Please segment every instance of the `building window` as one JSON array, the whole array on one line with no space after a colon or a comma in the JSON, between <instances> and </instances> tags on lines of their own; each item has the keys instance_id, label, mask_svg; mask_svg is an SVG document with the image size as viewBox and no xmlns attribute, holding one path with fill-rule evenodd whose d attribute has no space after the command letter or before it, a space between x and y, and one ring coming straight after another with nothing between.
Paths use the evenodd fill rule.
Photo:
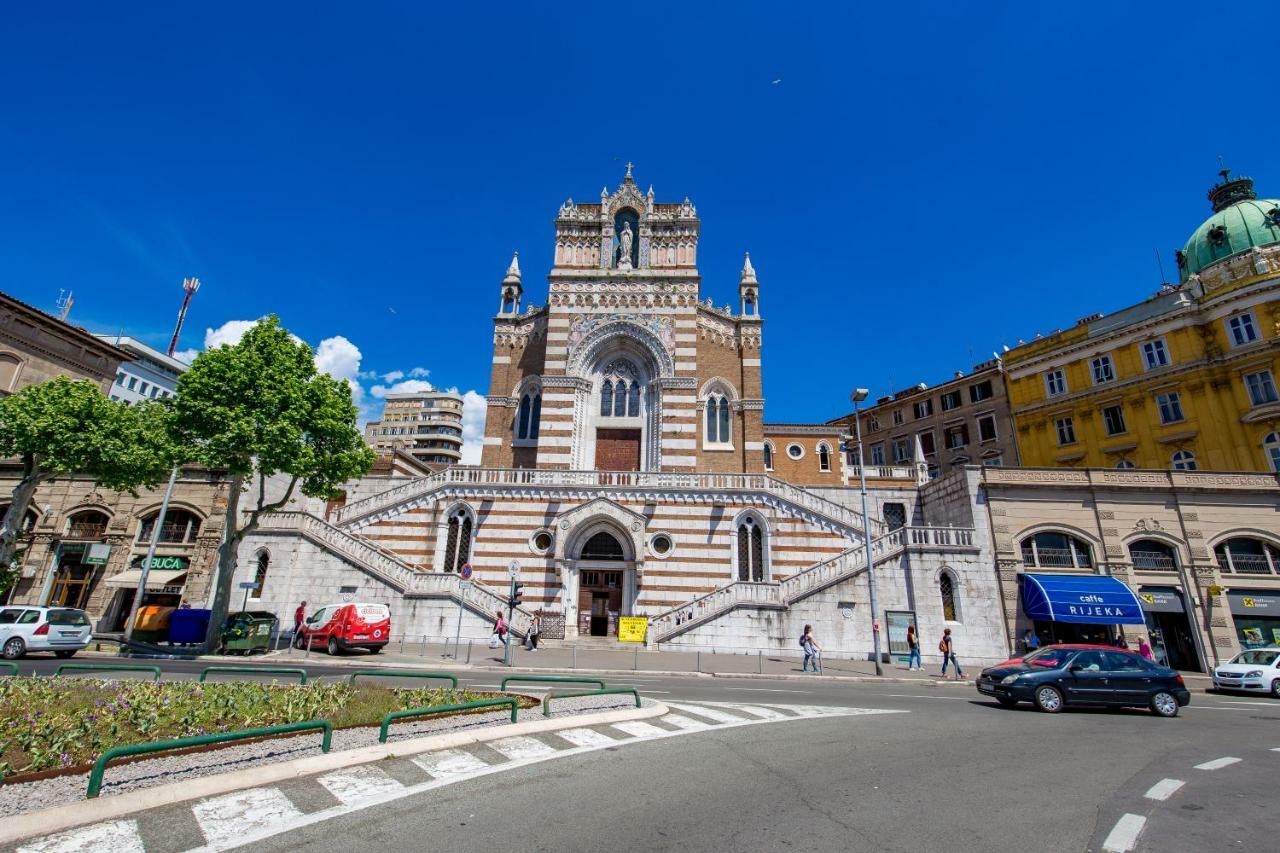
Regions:
<instances>
[{"instance_id":1,"label":"building window","mask_svg":"<svg viewBox=\"0 0 1280 853\"><path fill-rule=\"evenodd\" d=\"M941 407L943 411L948 411L962 406L962 399L959 391L955 390L941 394Z\"/></svg>"},{"instance_id":2,"label":"building window","mask_svg":"<svg viewBox=\"0 0 1280 853\"><path fill-rule=\"evenodd\" d=\"M935 445L934 434L932 430L928 430L917 433L917 437L920 444L923 455L927 456L935 454Z\"/></svg>"},{"instance_id":3,"label":"building window","mask_svg":"<svg viewBox=\"0 0 1280 853\"><path fill-rule=\"evenodd\" d=\"M1060 368L1045 373L1045 381L1047 393L1049 397L1059 396L1065 394L1067 390L1067 386L1064 371Z\"/></svg>"},{"instance_id":4,"label":"building window","mask_svg":"<svg viewBox=\"0 0 1280 853\"><path fill-rule=\"evenodd\" d=\"M772 444L766 441L763 446L763 458L765 470L769 471L773 470L773 454L774 450Z\"/></svg>"},{"instance_id":5,"label":"building window","mask_svg":"<svg viewBox=\"0 0 1280 853\"><path fill-rule=\"evenodd\" d=\"M1230 318L1227 322L1227 327L1233 346L1241 346L1256 341L1259 337L1252 313L1245 313Z\"/></svg>"},{"instance_id":6,"label":"building window","mask_svg":"<svg viewBox=\"0 0 1280 853\"><path fill-rule=\"evenodd\" d=\"M181 509L170 509L166 514L164 522L160 528L159 543L178 544L193 542L198 534L201 523L200 519L192 513ZM159 514L155 513L140 522L137 541L146 542L150 540Z\"/></svg>"},{"instance_id":7,"label":"building window","mask_svg":"<svg viewBox=\"0 0 1280 853\"><path fill-rule=\"evenodd\" d=\"M1106 407L1102 409L1102 416L1106 433L1109 436L1120 434L1126 431L1125 421L1122 407L1118 405Z\"/></svg>"},{"instance_id":8,"label":"building window","mask_svg":"<svg viewBox=\"0 0 1280 853\"><path fill-rule=\"evenodd\" d=\"M996 454L989 457L984 457L981 464L988 467L1002 467L1003 463L1002 454Z\"/></svg>"},{"instance_id":9,"label":"building window","mask_svg":"<svg viewBox=\"0 0 1280 853\"><path fill-rule=\"evenodd\" d=\"M1168 350L1162 338L1142 343L1142 352L1145 366L1147 370L1168 366L1170 362Z\"/></svg>"},{"instance_id":10,"label":"building window","mask_svg":"<svg viewBox=\"0 0 1280 853\"><path fill-rule=\"evenodd\" d=\"M788 444L787 453L790 458L797 460L801 459L804 455L804 450L802 446L797 443Z\"/></svg>"},{"instance_id":11,"label":"building window","mask_svg":"<svg viewBox=\"0 0 1280 853\"><path fill-rule=\"evenodd\" d=\"M1184 417L1178 392L1169 392L1157 395L1156 400L1162 424L1168 424L1182 421Z\"/></svg>"},{"instance_id":12,"label":"building window","mask_svg":"<svg viewBox=\"0 0 1280 853\"><path fill-rule=\"evenodd\" d=\"M100 539L106 535L109 518L104 513L94 510L89 510L74 514L68 519L66 533L67 538L76 539Z\"/></svg>"},{"instance_id":13,"label":"building window","mask_svg":"<svg viewBox=\"0 0 1280 853\"><path fill-rule=\"evenodd\" d=\"M1171 460L1173 469L1181 471L1193 471L1197 470L1197 465L1194 453L1188 450L1180 450L1172 454Z\"/></svg>"},{"instance_id":14,"label":"building window","mask_svg":"<svg viewBox=\"0 0 1280 853\"><path fill-rule=\"evenodd\" d=\"M895 410L892 416L894 426L895 425L900 425L904 423L904 416L902 410Z\"/></svg>"},{"instance_id":15,"label":"building window","mask_svg":"<svg viewBox=\"0 0 1280 853\"><path fill-rule=\"evenodd\" d=\"M1246 537L1236 537L1215 546L1215 554L1221 571L1231 573L1264 574L1275 574L1280 567L1280 554L1273 545L1258 539Z\"/></svg>"},{"instance_id":16,"label":"building window","mask_svg":"<svg viewBox=\"0 0 1280 853\"><path fill-rule=\"evenodd\" d=\"M554 539L552 533L546 529L537 530L530 538L529 543L530 548L535 554L542 555L546 555L551 549L554 543Z\"/></svg>"},{"instance_id":17,"label":"building window","mask_svg":"<svg viewBox=\"0 0 1280 853\"><path fill-rule=\"evenodd\" d=\"M893 442L893 460L895 464L902 464L911 461L911 451L909 439L902 439L898 439Z\"/></svg>"},{"instance_id":18,"label":"building window","mask_svg":"<svg viewBox=\"0 0 1280 853\"><path fill-rule=\"evenodd\" d=\"M539 433L541 398L539 393L530 392L522 396L519 409L517 438L523 440L537 440Z\"/></svg>"},{"instance_id":19,"label":"building window","mask_svg":"<svg viewBox=\"0 0 1280 853\"><path fill-rule=\"evenodd\" d=\"M1266 459L1272 471L1280 474L1280 433L1275 432L1271 432L1264 437L1262 445Z\"/></svg>"},{"instance_id":20,"label":"building window","mask_svg":"<svg viewBox=\"0 0 1280 853\"><path fill-rule=\"evenodd\" d=\"M901 528L906 525L906 511L905 504L896 502L886 502L883 506L883 519L888 530L893 531Z\"/></svg>"},{"instance_id":21,"label":"building window","mask_svg":"<svg viewBox=\"0 0 1280 853\"><path fill-rule=\"evenodd\" d=\"M118 372L116 384L124 385L126 378L125 374L121 371L122 372Z\"/></svg>"},{"instance_id":22,"label":"building window","mask_svg":"<svg viewBox=\"0 0 1280 853\"><path fill-rule=\"evenodd\" d=\"M731 443L729 406L729 400L723 395L711 395L706 402L706 444L712 444L727 445Z\"/></svg>"},{"instance_id":23,"label":"building window","mask_svg":"<svg viewBox=\"0 0 1280 853\"><path fill-rule=\"evenodd\" d=\"M1173 548L1164 542L1150 539L1144 539L1131 543L1128 547L1133 567L1138 570L1155 571L1173 571L1177 568Z\"/></svg>"},{"instance_id":24,"label":"building window","mask_svg":"<svg viewBox=\"0 0 1280 853\"><path fill-rule=\"evenodd\" d=\"M969 442L969 437L967 424L957 424L945 428L944 435L944 442L947 449L952 450L965 447Z\"/></svg>"},{"instance_id":25,"label":"building window","mask_svg":"<svg viewBox=\"0 0 1280 853\"><path fill-rule=\"evenodd\" d=\"M880 426L877 417L873 415L866 416L867 432L873 432L879 430Z\"/></svg>"},{"instance_id":26,"label":"building window","mask_svg":"<svg viewBox=\"0 0 1280 853\"><path fill-rule=\"evenodd\" d=\"M669 555L673 548L673 542L670 536L664 533L660 533L654 535L649 542L649 546L652 553L661 558Z\"/></svg>"},{"instance_id":27,"label":"building window","mask_svg":"<svg viewBox=\"0 0 1280 853\"><path fill-rule=\"evenodd\" d=\"M444 571L454 573L460 571L461 567L469 561L473 526L470 514L465 509L458 509L450 515L447 528Z\"/></svg>"},{"instance_id":28,"label":"building window","mask_svg":"<svg viewBox=\"0 0 1280 853\"><path fill-rule=\"evenodd\" d=\"M987 380L982 382L969 386L970 401L976 403L991 398L993 393L991 380Z\"/></svg>"},{"instance_id":29,"label":"building window","mask_svg":"<svg viewBox=\"0 0 1280 853\"><path fill-rule=\"evenodd\" d=\"M957 620L957 614L955 592L955 583L952 575L944 570L939 577L939 588L941 599L943 617L945 621L952 622Z\"/></svg>"},{"instance_id":30,"label":"building window","mask_svg":"<svg viewBox=\"0 0 1280 853\"><path fill-rule=\"evenodd\" d=\"M876 466L881 466L885 465L885 449L883 444L879 443L871 446L871 465Z\"/></svg>"},{"instance_id":31,"label":"building window","mask_svg":"<svg viewBox=\"0 0 1280 853\"><path fill-rule=\"evenodd\" d=\"M254 585L249 593L249 597L253 599L261 599L265 585L270 560L268 551L264 550L258 553L256 563L254 578Z\"/></svg>"},{"instance_id":32,"label":"building window","mask_svg":"<svg viewBox=\"0 0 1280 853\"><path fill-rule=\"evenodd\" d=\"M1029 567L1044 568L1092 568L1091 550L1088 544L1073 536L1058 532L1046 531L1024 539L1021 544L1021 548L1024 564Z\"/></svg>"},{"instance_id":33,"label":"building window","mask_svg":"<svg viewBox=\"0 0 1280 853\"><path fill-rule=\"evenodd\" d=\"M817 450L820 471L828 473L831 469L831 457L829 447L824 443L818 445Z\"/></svg>"},{"instance_id":34,"label":"building window","mask_svg":"<svg viewBox=\"0 0 1280 853\"><path fill-rule=\"evenodd\" d=\"M1131 470L1136 468L1135 463L1127 459L1123 459L1115 465L1115 469L1126 470Z\"/></svg>"},{"instance_id":35,"label":"building window","mask_svg":"<svg viewBox=\"0 0 1280 853\"><path fill-rule=\"evenodd\" d=\"M753 516L746 516L738 523L737 534L738 581L761 582L765 580L764 558L765 554L765 535L761 524Z\"/></svg>"},{"instance_id":36,"label":"building window","mask_svg":"<svg viewBox=\"0 0 1280 853\"><path fill-rule=\"evenodd\" d=\"M1110 355L1101 355L1092 359L1091 364L1092 375L1094 384L1100 384L1112 381L1115 379L1114 367Z\"/></svg>"},{"instance_id":37,"label":"building window","mask_svg":"<svg viewBox=\"0 0 1280 853\"><path fill-rule=\"evenodd\" d=\"M914 418L919 419L933 415L932 399L925 399L914 404L913 409Z\"/></svg>"},{"instance_id":38,"label":"building window","mask_svg":"<svg viewBox=\"0 0 1280 853\"><path fill-rule=\"evenodd\" d=\"M128 384L128 390L135 390L137 382L137 377L130 377Z\"/></svg>"},{"instance_id":39,"label":"building window","mask_svg":"<svg viewBox=\"0 0 1280 853\"><path fill-rule=\"evenodd\" d=\"M1055 419L1055 425L1058 443L1060 446L1072 444L1076 442L1076 437L1074 431L1073 417L1066 417Z\"/></svg>"},{"instance_id":40,"label":"building window","mask_svg":"<svg viewBox=\"0 0 1280 853\"><path fill-rule=\"evenodd\" d=\"M985 442L997 440L996 420L994 415L986 415L978 418L977 423L980 442Z\"/></svg>"},{"instance_id":41,"label":"building window","mask_svg":"<svg viewBox=\"0 0 1280 853\"><path fill-rule=\"evenodd\" d=\"M1276 402L1278 398L1272 375L1270 370L1263 370L1257 372L1244 375L1244 380L1251 404L1257 406Z\"/></svg>"}]
</instances>

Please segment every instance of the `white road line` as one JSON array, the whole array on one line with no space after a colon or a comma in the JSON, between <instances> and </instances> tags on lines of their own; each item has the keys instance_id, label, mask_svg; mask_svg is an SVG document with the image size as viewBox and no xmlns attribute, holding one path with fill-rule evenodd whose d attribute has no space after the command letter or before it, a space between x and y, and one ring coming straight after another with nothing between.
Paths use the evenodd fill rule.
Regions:
<instances>
[{"instance_id":1,"label":"white road line","mask_svg":"<svg viewBox=\"0 0 1280 853\"><path fill-rule=\"evenodd\" d=\"M403 784L392 778L376 766L363 765L328 774L319 778L318 782L327 789L342 803L354 803L404 788Z\"/></svg>"},{"instance_id":2,"label":"white road line","mask_svg":"<svg viewBox=\"0 0 1280 853\"><path fill-rule=\"evenodd\" d=\"M743 704L745 705L738 705L737 708L747 713L766 719L790 719L791 717L770 708L760 706Z\"/></svg>"},{"instance_id":3,"label":"white road line","mask_svg":"<svg viewBox=\"0 0 1280 853\"><path fill-rule=\"evenodd\" d=\"M737 715L729 714L704 705L692 705L667 702L668 706L683 711L689 712L722 723L731 723L744 722L744 717Z\"/></svg>"},{"instance_id":4,"label":"white road line","mask_svg":"<svg viewBox=\"0 0 1280 853\"><path fill-rule=\"evenodd\" d=\"M584 747L599 746L606 746L618 743L615 739L601 732L592 729L582 728L576 728L556 731L553 734L568 741L576 746Z\"/></svg>"},{"instance_id":5,"label":"white road line","mask_svg":"<svg viewBox=\"0 0 1280 853\"><path fill-rule=\"evenodd\" d=\"M941 700L966 701L973 701L975 697L971 696L944 696L932 695L910 694L881 694L888 697L903 698L936 699Z\"/></svg>"},{"instance_id":6,"label":"white road line","mask_svg":"<svg viewBox=\"0 0 1280 853\"><path fill-rule=\"evenodd\" d=\"M251 834L265 830L280 823L298 819L304 816L278 788L255 788L201 801L193 806L192 811L206 838L212 844L229 844Z\"/></svg>"},{"instance_id":7,"label":"white road line","mask_svg":"<svg viewBox=\"0 0 1280 853\"><path fill-rule=\"evenodd\" d=\"M1275 707L1275 703L1271 702L1251 701L1229 700L1219 700L1220 704L1235 705L1254 706Z\"/></svg>"},{"instance_id":8,"label":"white road line","mask_svg":"<svg viewBox=\"0 0 1280 853\"><path fill-rule=\"evenodd\" d=\"M676 713L670 713L660 718L665 722L677 726L678 728L690 731L707 729L710 725Z\"/></svg>"},{"instance_id":9,"label":"white road line","mask_svg":"<svg viewBox=\"0 0 1280 853\"><path fill-rule=\"evenodd\" d=\"M803 695L809 695L813 691L806 691L775 688L736 687L725 687L725 690L753 692L774 692Z\"/></svg>"},{"instance_id":10,"label":"white road line","mask_svg":"<svg viewBox=\"0 0 1280 853\"><path fill-rule=\"evenodd\" d=\"M1221 758L1206 762L1195 766L1195 769L1204 770L1216 770L1242 761L1242 759L1235 757L1223 757Z\"/></svg>"},{"instance_id":11,"label":"white road line","mask_svg":"<svg viewBox=\"0 0 1280 853\"><path fill-rule=\"evenodd\" d=\"M637 738L648 738L657 735L669 734L668 730L665 730L644 721L625 721L612 724L613 727L625 732Z\"/></svg>"},{"instance_id":12,"label":"white road line","mask_svg":"<svg viewBox=\"0 0 1280 853\"><path fill-rule=\"evenodd\" d=\"M1118 821L1103 843L1103 850L1107 853L1128 853L1135 848L1137 839L1145 824L1147 818L1134 814L1125 814Z\"/></svg>"},{"instance_id":13,"label":"white road line","mask_svg":"<svg viewBox=\"0 0 1280 853\"><path fill-rule=\"evenodd\" d=\"M487 745L512 760L520 760L545 756L558 752L555 748L544 742L528 736L517 735L488 742Z\"/></svg>"},{"instance_id":14,"label":"white road line","mask_svg":"<svg viewBox=\"0 0 1280 853\"><path fill-rule=\"evenodd\" d=\"M80 851L110 850L114 853L145 853L136 820L121 820L96 824L34 840L29 844L16 848L17 853L76 853Z\"/></svg>"},{"instance_id":15,"label":"white road line","mask_svg":"<svg viewBox=\"0 0 1280 853\"><path fill-rule=\"evenodd\" d=\"M1269 751L1280 752L1280 747L1276 748L1273 748Z\"/></svg>"},{"instance_id":16,"label":"white road line","mask_svg":"<svg viewBox=\"0 0 1280 853\"><path fill-rule=\"evenodd\" d=\"M1179 790L1185 783L1184 781L1170 778L1164 778L1148 789L1144 796L1148 799L1159 801L1165 801L1173 794Z\"/></svg>"},{"instance_id":17,"label":"white road line","mask_svg":"<svg viewBox=\"0 0 1280 853\"><path fill-rule=\"evenodd\" d=\"M469 753L458 750L446 750L418 756L412 759L417 765L437 779L445 779L481 771L491 766L486 762Z\"/></svg>"}]
</instances>

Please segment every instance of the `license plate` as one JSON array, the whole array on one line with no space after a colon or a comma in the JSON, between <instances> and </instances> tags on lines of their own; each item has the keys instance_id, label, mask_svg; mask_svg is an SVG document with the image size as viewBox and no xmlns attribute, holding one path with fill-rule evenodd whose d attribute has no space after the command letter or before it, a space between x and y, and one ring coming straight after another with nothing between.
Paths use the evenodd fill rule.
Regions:
<instances>
[{"instance_id":1,"label":"license plate","mask_svg":"<svg viewBox=\"0 0 1280 853\"><path fill-rule=\"evenodd\" d=\"M59 631L60 635L66 637L74 637L78 636L78 632L74 631Z\"/></svg>"},{"instance_id":2,"label":"license plate","mask_svg":"<svg viewBox=\"0 0 1280 853\"><path fill-rule=\"evenodd\" d=\"M367 639L369 635L365 634L356 634L355 636L354 634L354 639L360 640Z\"/></svg>"}]
</instances>

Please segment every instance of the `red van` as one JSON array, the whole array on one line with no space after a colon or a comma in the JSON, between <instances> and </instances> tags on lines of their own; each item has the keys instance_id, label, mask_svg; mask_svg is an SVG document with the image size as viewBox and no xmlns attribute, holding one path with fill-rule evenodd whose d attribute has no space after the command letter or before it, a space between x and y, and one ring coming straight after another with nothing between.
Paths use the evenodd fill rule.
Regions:
<instances>
[{"instance_id":1,"label":"red van","mask_svg":"<svg viewBox=\"0 0 1280 853\"><path fill-rule=\"evenodd\" d=\"M361 647L377 654L389 641L391 624L389 608L385 604L371 603L330 604L320 608L305 620L294 639L294 647L302 649L309 645L313 648L323 646L330 656Z\"/></svg>"}]
</instances>

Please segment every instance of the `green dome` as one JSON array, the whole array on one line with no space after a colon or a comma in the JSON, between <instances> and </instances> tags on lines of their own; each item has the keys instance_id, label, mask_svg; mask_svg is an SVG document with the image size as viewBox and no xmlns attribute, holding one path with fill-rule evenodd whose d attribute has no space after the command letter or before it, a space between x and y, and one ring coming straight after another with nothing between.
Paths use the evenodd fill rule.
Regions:
<instances>
[{"instance_id":1,"label":"green dome","mask_svg":"<svg viewBox=\"0 0 1280 853\"><path fill-rule=\"evenodd\" d=\"M1252 189L1253 180L1243 177L1232 180L1224 173L1224 182L1211 189L1208 197L1213 203L1215 213L1193 232L1178 257L1181 281L1186 280L1191 275L1219 261L1256 247L1280 243L1280 199L1257 199Z\"/></svg>"}]
</instances>

